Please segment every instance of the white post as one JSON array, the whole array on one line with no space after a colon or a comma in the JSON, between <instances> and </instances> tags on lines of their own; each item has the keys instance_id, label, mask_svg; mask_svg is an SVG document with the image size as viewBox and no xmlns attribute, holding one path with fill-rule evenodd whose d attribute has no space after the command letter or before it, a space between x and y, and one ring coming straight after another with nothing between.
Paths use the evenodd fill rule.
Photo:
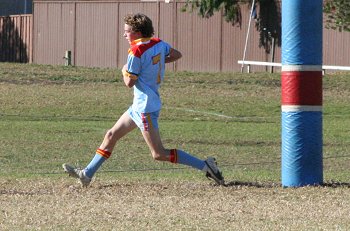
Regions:
<instances>
[{"instance_id":1,"label":"white post","mask_svg":"<svg viewBox=\"0 0 350 231\"><path fill-rule=\"evenodd\" d=\"M255 3L255 0L253 0L251 9L249 18L249 22L247 32L244 51L242 62L241 71L243 74L244 67L244 63L246 55L247 47L249 36L251 24L252 16L253 11Z\"/></svg>"},{"instance_id":2,"label":"white post","mask_svg":"<svg viewBox=\"0 0 350 231\"><path fill-rule=\"evenodd\" d=\"M65 62L65 66L71 66L72 65L71 62L71 51L67 50L66 52L65 50L65 58L64 56Z\"/></svg>"}]
</instances>

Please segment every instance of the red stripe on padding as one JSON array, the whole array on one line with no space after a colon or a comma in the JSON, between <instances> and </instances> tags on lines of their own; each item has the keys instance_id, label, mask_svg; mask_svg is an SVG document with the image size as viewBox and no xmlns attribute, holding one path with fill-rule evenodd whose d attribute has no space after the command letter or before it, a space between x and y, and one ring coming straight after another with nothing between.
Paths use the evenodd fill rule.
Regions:
<instances>
[{"instance_id":1,"label":"red stripe on padding","mask_svg":"<svg viewBox=\"0 0 350 231\"><path fill-rule=\"evenodd\" d=\"M322 71L300 71L302 72L294 71L285 71L281 73L282 79L282 88L281 101L282 105L316 105L321 106L323 101L322 96Z\"/></svg>"}]
</instances>

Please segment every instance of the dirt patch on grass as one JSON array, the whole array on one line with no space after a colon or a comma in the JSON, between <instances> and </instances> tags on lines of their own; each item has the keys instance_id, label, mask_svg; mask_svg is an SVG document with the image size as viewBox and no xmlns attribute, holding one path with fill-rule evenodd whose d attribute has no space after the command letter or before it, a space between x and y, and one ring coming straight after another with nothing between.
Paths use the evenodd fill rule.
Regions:
<instances>
[{"instance_id":1,"label":"dirt patch on grass","mask_svg":"<svg viewBox=\"0 0 350 231\"><path fill-rule=\"evenodd\" d=\"M292 189L284 189L277 185L242 182L231 182L228 187L217 187L205 182L143 182L134 181L125 183L117 180L101 180L94 182L90 188L82 188L71 179L64 178L55 181L47 179L35 180L0 180L0 230L7 230L118 230L279 230L283 229L292 230L307 230L314 229L337 230L346 230L350 228L350 200L349 187L341 184L333 184L323 187L308 187Z\"/></svg>"}]
</instances>

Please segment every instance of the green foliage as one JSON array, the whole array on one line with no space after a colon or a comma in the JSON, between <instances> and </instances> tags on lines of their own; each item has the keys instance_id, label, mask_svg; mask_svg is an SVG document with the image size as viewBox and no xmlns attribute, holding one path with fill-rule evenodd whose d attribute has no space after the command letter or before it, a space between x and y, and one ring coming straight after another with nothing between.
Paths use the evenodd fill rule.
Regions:
<instances>
[{"instance_id":1,"label":"green foliage","mask_svg":"<svg viewBox=\"0 0 350 231\"><path fill-rule=\"evenodd\" d=\"M267 54L269 53L272 46L272 41L274 41L276 45L281 46L281 16L280 1L276 0L256 0L255 3L259 9L258 16L255 21L256 27L260 34L259 46L264 48ZM181 9L185 12L189 8L191 13L194 10L198 10L198 15L205 18L211 17L215 12L219 12L221 11L225 20L233 25L238 24L240 27L242 22L241 6L246 5L251 6L254 0L187 0L185 6ZM326 23L325 27L328 28L341 31L350 31L350 1L346 0L326 0L324 3L324 12L326 15Z\"/></svg>"},{"instance_id":2,"label":"green foliage","mask_svg":"<svg viewBox=\"0 0 350 231\"><path fill-rule=\"evenodd\" d=\"M276 45L281 47L281 13L280 2L273 0L258 0L259 6L259 12L255 21L255 25L260 34L259 42L259 46L265 49L266 53L270 53L272 47Z\"/></svg>"},{"instance_id":3,"label":"green foliage","mask_svg":"<svg viewBox=\"0 0 350 231\"><path fill-rule=\"evenodd\" d=\"M223 16L227 22L231 22L233 26L234 25L237 24L241 24L241 9L239 3L243 1L235 0L187 0L186 4L185 5L182 9L182 11L186 11L189 7L190 8L190 12L193 12L193 10L198 9L198 15L199 15L205 18L209 18L209 17L213 16L214 12L216 12L222 10L223 12Z\"/></svg>"},{"instance_id":4,"label":"green foliage","mask_svg":"<svg viewBox=\"0 0 350 231\"><path fill-rule=\"evenodd\" d=\"M256 0L255 5L259 8L257 17L255 19L255 24L260 34L259 46L265 49L266 53L270 53L271 48L273 39L274 39L276 45L280 46L281 44L280 40L281 36L281 18L280 5L279 1L275 0ZM214 13L222 11L223 16L225 20L233 25L237 25L241 26L242 21L242 17L241 10L243 6L247 6L250 8L253 2L252 0L188 0L182 10L185 11L189 8L191 12L194 10L198 10L198 15L202 17L207 18L211 17Z\"/></svg>"},{"instance_id":5,"label":"green foliage","mask_svg":"<svg viewBox=\"0 0 350 231\"><path fill-rule=\"evenodd\" d=\"M327 0L324 5L324 11L327 15L326 24L326 28L328 28L341 31L350 31L350 1L346 0Z\"/></svg>"}]
</instances>

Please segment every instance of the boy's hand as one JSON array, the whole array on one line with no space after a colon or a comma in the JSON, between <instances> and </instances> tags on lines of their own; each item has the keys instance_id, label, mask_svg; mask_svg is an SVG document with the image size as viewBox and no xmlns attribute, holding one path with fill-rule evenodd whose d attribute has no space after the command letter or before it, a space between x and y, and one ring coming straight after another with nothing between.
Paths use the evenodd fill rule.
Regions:
<instances>
[{"instance_id":1,"label":"boy's hand","mask_svg":"<svg viewBox=\"0 0 350 231\"><path fill-rule=\"evenodd\" d=\"M123 74L127 69L127 64L125 64L122 69Z\"/></svg>"},{"instance_id":2,"label":"boy's hand","mask_svg":"<svg viewBox=\"0 0 350 231\"><path fill-rule=\"evenodd\" d=\"M177 50L173 48L172 47L169 54L166 58L165 56L165 63L168 63L173 62L181 58L182 56L181 52L180 52Z\"/></svg>"}]
</instances>

